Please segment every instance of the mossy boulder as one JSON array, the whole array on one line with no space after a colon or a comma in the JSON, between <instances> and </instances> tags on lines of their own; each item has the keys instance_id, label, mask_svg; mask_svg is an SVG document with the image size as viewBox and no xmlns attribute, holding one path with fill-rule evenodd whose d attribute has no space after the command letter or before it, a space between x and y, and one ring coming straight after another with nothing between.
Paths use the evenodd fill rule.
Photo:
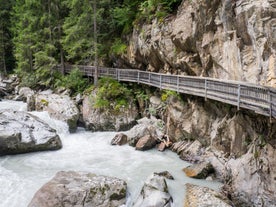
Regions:
<instances>
[{"instance_id":1,"label":"mossy boulder","mask_svg":"<svg viewBox=\"0 0 276 207\"><path fill-rule=\"evenodd\" d=\"M126 182L120 179L111 177L103 176L99 176L91 173L85 172L66 171L61 171L56 174L54 178L44 185L34 196L28 207L37 207L70 206L75 206L82 207L86 206L101 207L118 207L123 205L126 201L126 190L127 186Z\"/></svg>"}]
</instances>

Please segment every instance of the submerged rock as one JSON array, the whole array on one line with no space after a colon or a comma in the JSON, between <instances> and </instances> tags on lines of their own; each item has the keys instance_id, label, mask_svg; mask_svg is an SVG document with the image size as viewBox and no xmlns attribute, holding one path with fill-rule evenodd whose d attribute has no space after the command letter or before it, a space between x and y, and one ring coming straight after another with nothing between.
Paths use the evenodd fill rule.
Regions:
<instances>
[{"instance_id":1,"label":"submerged rock","mask_svg":"<svg viewBox=\"0 0 276 207\"><path fill-rule=\"evenodd\" d=\"M220 207L231 207L233 206L230 201L230 200L225 197L224 195L206 187L203 187L187 183L186 186L186 194L184 207L201 207L205 206Z\"/></svg>"},{"instance_id":2,"label":"submerged rock","mask_svg":"<svg viewBox=\"0 0 276 207\"><path fill-rule=\"evenodd\" d=\"M145 181L144 186L143 186L139 196L135 202L134 201L133 207L170 207L173 200L170 194L169 195L167 184L165 178L161 176L156 175L152 175Z\"/></svg>"},{"instance_id":3,"label":"submerged rock","mask_svg":"<svg viewBox=\"0 0 276 207\"><path fill-rule=\"evenodd\" d=\"M167 171L163 171L158 173L156 172L154 172L154 175L162 176L168 179L174 180L174 177Z\"/></svg>"},{"instance_id":4,"label":"submerged rock","mask_svg":"<svg viewBox=\"0 0 276 207\"><path fill-rule=\"evenodd\" d=\"M126 203L126 190L127 186L126 182L120 179L104 176L98 176L94 174L90 173L69 171L67 172L61 171L56 174L54 178L47 183L38 190L34 196L28 207L50 207L59 206L98 207L118 207Z\"/></svg>"},{"instance_id":5,"label":"submerged rock","mask_svg":"<svg viewBox=\"0 0 276 207\"><path fill-rule=\"evenodd\" d=\"M27 99L28 109L29 110L43 111L47 111L51 117L59 120L64 121L68 124L70 132L74 132L76 130L77 126L77 122L79 118L79 111L76 105L72 99L69 96L65 95L60 95L48 93L44 93L40 94L37 94Z\"/></svg>"},{"instance_id":6,"label":"submerged rock","mask_svg":"<svg viewBox=\"0 0 276 207\"><path fill-rule=\"evenodd\" d=\"M51 128L48 124L44 122L37 117L33 115L26 112L18 111L6 110L2 110L0 113L0 155L15 154L31 152L49 150L56 150L61 148L62 144L60 139L55 130Z\"/></svg>"},{"instance_id":7,"label":"submerged rock","mask_svg":"<svg viewBox=\"0 0 276 207\"><path fill-rule=\"evenodd\" d=\"M126 135L122 133L118 133L120 134L116 134L115 136L111 141L111 145L123 145L127 143L127 135Z\"/></svg>"}]
</instances>

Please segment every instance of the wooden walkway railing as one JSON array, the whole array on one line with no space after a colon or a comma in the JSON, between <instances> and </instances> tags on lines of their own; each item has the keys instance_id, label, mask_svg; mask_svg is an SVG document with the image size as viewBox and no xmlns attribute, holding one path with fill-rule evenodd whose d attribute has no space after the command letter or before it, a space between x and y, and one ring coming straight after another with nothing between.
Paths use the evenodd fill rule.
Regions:
<instances>
[{"instance_id":1,"label":"wooden walkway railing","mask_svg":"<svg viewBox=\"0 0 276 207\"><path fill-rule=\"evenodd\" d=\"M238 109L243 108L252 110L256 113L268 116L275 119L276 117L276 88L265 87L248 83L233 81L222 80L210 78L172 75L142 71L134 69L123 69L99 67L98 70L99 77L110 77L120 81L135 82L145 84L163 89L167 89L182 93L203 97L206 99L211 99L237 106ZM95 66L77 66L84 74L84 75L92 77L94 76ZM72 70L73 66L65 66L65 72L67 73Z\"/></svg>"}]
</instances>

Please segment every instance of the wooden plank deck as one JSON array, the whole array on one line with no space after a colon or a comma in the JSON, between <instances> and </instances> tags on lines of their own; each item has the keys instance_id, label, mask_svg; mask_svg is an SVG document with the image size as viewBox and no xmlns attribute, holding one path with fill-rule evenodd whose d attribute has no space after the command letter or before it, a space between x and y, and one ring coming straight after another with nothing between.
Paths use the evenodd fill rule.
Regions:
<instances>
[{"instance_id":1,"label":"wooden plank deck","mask_svg":"<svg viewBox=\"0 0 276 207\"><path fill-rule=\"evenodd\" d=\"M124 69L114 68L98 67L98 73L100 77L110 77L119 81L134 82L148 85L163 89L167 89L182 93L203 97L207 99L210 99L237 106L238 109L243 108L251 110L256 113L264 115L274 119L276 118L276 89L253 84L235 81L222 80L202 77L184 76L164 74L150 72L133 69ZM93 77L95 72L95 66L67 66L65 68L65 72L69 73L73 68L77 67L83 72L85 76Z\"/></svg>"}]
</instances>

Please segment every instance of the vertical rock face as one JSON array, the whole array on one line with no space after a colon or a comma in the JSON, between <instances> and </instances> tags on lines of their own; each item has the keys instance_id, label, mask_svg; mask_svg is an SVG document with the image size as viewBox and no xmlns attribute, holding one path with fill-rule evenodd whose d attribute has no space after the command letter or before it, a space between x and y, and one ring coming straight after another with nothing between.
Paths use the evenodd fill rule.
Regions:
<instances>
[{"instance_id":1,"label":"vertical rock face","mask_svg":"<svg viewBox=\"0 0 276 207\"><path fill-rule=\"evenodd\" d=\"M237 206L276 206L276 198L275 194L276 190L276 180L275 182L276 174L276 162L275 158L276 154L276 149L269 144L263 146L258 143L254 143L251 147L248 153L237 159L230 159L226 165L231 175L231 183L232 199L236 202ZM252 205L245 205L245 203L249 203Z\"/></svg>"},{"instance_id":2,"label":"vertical rock face","mask_svg":"<svg viewBox=\"0 0 276 207\"><path fill-rule=\"evenodd\" d=\"M118 61L118 66L127 66L159 72L167 72L175 74L183 74L213 77L215 78L237 80L261 84L276 87L276 21L275 17L276 13L276 6L274 0L215 0L211 1L207 0L196 0L190 1L184 0L178 9L177 15L169 17L162 22L155 19L149 24L145 24L133 31L127 53L121 57L122 61Z\"/></svg>"},{"instance_id":3,"label":"vertical rock face","mask_svg":"<svg viewBox=\"0 0 276 207\"><path fill-rule=\"evenodd\" d=\"M196 159L200 155L199 161L204 160L210 162L215 168L216 174L228 182L232 198L238 206L275 206L275 183L276 171L275 164L276 142L276 123L270 123L269 118L264 117L245 111L237 111L235 107L230 107L226 105L210 101L205 101L202 99L192 98L188 98L184 103L178 101L170 103L166 111L167 121L165 120L169 135L171 137L178 141L183 140L197 140L192 143L200 142L203 146L209 146L205 151L195 150L196 153L188 154L189 145L183 141L183 148L179 146L177 151L182 159Z\"/></svg>"}]
</instances>

